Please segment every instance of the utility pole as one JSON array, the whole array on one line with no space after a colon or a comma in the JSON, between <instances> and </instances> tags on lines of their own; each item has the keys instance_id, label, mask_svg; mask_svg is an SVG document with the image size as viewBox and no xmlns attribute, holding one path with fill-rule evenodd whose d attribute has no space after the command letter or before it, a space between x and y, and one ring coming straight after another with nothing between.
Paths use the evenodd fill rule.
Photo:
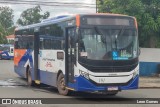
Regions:
<instances>
[{"instance_id":1,"label":"utility pole","mask_svg":"<svg viewBox=\"0 0 160 107\"><path fill-rule=\"evenodd\" d=\"M99 5L101 5L103 5L104 1L102 0L97 0L96 1L96 13L100 12L98 10ZM99 3L98 5L98 1L99 1Z\"/></svg>"},{"instance_id":2,"label":"utility pole","mask_svg":"<svg viewBox=\"0 0 160 107\"><path fill-rule=\"evenodd\" d=\"M98 13L97 2L97 0L96 1L96 13Z\"/></svg>"}]
</instances>

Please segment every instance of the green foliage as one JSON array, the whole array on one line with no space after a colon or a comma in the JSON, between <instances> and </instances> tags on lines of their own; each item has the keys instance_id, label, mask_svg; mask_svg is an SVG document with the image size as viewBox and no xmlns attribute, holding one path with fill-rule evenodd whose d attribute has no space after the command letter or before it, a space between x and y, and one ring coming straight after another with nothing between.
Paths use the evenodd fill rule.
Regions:
<instances>
[{"instance_id":1,"label":"green foliage","mask_svg":"<svg viewBox=\"0 0 160 107\"><path fill-rule=\"evenodd\" d=\"M132 16L134 16L137 18L139 30L139 34L140 46L143 47L160 47L160 38L159 40L160 34L160 4L159 0L99 0L98 5L99 12L108 12L115 13L124 14ZM101 2L102 1L104 2Z\"/></svg>"},{"instance_id":2,"label":"green foliage","mask_svg":"<svg viewBox=\"0 0 160 107\"><path fill-rule=\"evenodd\" d=\"M43 14L41 14L41 10L42 11L40 6L35 6L37 7L30 8L22 12L21 16L20 17L17 22L19 25L28 25L41 22L41 20L48 18L50 15L50 13L48 11Z\"/></svg>"},{"instance_id":3,"label":"green foliage","mask_svg":"<svg viewBox=\"0 0 160 107\"><path fill-rule=\"evenodd\" d=\"M0 25L0 44L2 44L6 42L6 38L5 37L7 33L3 26L2 25L1 23Z\"/></svg>"},{"instance_id":4,"label":"green foliage","mask_svg":"<svg viewBox=\"0 0 160 107\"><path fill-rule=\"evenodd\" d=\"M8 7L0 7L0 44L6 43L7 41L5 35L6 37L9 33L10 34L14 32L7 31L9 30L12 25L13 27L13 19L14 15L13 14L13 10Z\"/></svg>"},{"instance_id":5,"label":"green foliage","mask_svg":"<svg viewBox=\"0 0 160 107\"><path fill-rule=\"evenodd\" d=\"M8 7L0 7L0 22L2 26L6 29L12 26L13 24L13 19L14 15L13 14L13 10Z\"/></svg>"}]
</instances>

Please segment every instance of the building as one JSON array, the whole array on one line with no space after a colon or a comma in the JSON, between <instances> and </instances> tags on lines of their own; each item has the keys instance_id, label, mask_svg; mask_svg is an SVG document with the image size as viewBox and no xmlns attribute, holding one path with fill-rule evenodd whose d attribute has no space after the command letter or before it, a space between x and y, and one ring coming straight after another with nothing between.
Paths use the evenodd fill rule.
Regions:
<instances>
[{"instance_id":1,"label":"building","mask_svg":"<svg viewBox=\"0 0 160 107\"><path fill-rule=\"evenodd\" d=\"M15 35L8 35L10 36L6 36L6 38L9 44L10 42L11 44L14 43Z\"/></svg>"}]
</instances>

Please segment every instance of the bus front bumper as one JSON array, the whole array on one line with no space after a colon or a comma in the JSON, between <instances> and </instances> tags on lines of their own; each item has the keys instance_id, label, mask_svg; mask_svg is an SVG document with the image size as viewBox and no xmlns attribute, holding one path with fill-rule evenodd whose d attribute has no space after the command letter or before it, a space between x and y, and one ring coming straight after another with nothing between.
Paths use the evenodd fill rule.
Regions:
<instances>
[{"instance_id":1,"label":"bus front bumper","mask_svg":"<svg viewBox=\"0 0 160 107\"><path fill-rule=\"evenodd\" d=\"M96 85L85 78L81 76L75 78L76 82L73 84L69 84L69 87L74 88L76 92L77 91L92 92L108 91L109 88L113 87L117 87L118 90L116 91L127 90L134 89L138 89L139 78L138 74L134 79L132 79L125 85L106 85L108 84L104 85Z\"/></svg>"}]
</instances>

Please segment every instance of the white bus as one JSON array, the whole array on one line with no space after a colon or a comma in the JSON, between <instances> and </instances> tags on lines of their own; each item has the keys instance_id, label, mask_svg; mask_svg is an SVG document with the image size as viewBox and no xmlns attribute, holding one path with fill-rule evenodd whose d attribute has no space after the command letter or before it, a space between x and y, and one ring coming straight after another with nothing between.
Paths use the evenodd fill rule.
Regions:
<instances>
[{"instance_id":1,"label":"white bus","mask_svg":"<svg viewBox=\"0 0 160 107\"><path fill-rule=\"evenodd\" d=\"M28 80L28 85L32 85L34 83L42 83L53 86L58 88L59 93L63 95L67 95L70 90L75 91L94 92L109 93L114 95L118 93L118 91L125 90L134 89L138 89L139 69L139 59L138 61L139 52L138 39L137 22L135 18L130 16L113 14L81 14L63 17L56 18L40 23L17 28L15 31L15 41L14 62L15 72Z\"/></svg>"}]
</instances>

